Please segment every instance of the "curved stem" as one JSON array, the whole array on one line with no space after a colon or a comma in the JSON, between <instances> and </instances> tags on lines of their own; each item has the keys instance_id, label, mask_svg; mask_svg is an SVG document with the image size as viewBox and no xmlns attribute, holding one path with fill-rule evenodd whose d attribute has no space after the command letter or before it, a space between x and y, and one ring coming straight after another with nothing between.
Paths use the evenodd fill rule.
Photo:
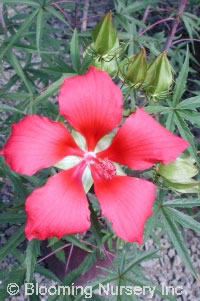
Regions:
<instances>
[{"instance_id":1,"label":"curved stem","mask_svg":"<svg viewBox=\"0 0 200 301\"><path fill-rule=\"evenodd\" d=\"M87 27L88 12L89 4L89 0L85 0L83 14L83 19L82 24L81 31L85 31Z\"/></svg>"},{"instance_id":2,"label":"curved stem","mask_svg":"<svg viewBox=\"0 0 200 301\"><path fill-rule=\"evenodd\" d=\"M164 22L174 20L174 18L173 17L169 17L164 19L163 19L156 22L149 26L145 29L139 33L139 36L144 34L144 33L148 31L155 26Z\"/></svg>"},{"instance_id":3,"label":"curved stem","mask_svg":"<svg viewBox=\"0 0 200 301\"><path fill-rule=\"evenodd\" d=\"M194 42L192 41L199 42L200 42L200 40L198 39L184 38L185 39L180 39L173 42L171 45L176 45L174 44L180 43L185 41L189 41Z\"/></svg>"},{"instance_id":4,"label":"curved stem","mask_svg":"<svg viewBox=\"0 0 200 301\"><path fill-rule=\"evenodd\" d=\"M69 265L73 250L74 246L72 243L71 245L68 257L65 269L65 273L67 273L67 272Z\"/></svg>"},{"instance_id":5,"label":"curved stem","mask_svg":"<svg viewBox=\"0 0 200 301\"><path fill-rule=\"evenodd\" d=\"M141 22L144 24L146 23L146 20L148 16L150 10L150 6L148 5L145 10L143 18ZM138 32L140 34L142 32L142 28L140 28Z\"/></svg>"},{"instance_id":6,"label":"curved stem","mask_svg":"<svg viewBox=\"0 0 200 301\"><path fill-rule=\"evenodd\" d=\"M42 258L37 261L36 264L40 263L41 262L49 257L53 255L59 251L69 246L71 246L71 243L69 243L65 244L65 245L60 247L54 251L53 251Z\"/></svg>"},{"instance_id":7,"label":"curved stem","mask_svg":"<svg viewBox=\"0 0 200 301\"><path fill-rule=\"evenodd\" d=\"M164 51L168 51L168 50L171 46L172 45L172 41L176 33L178 26L181 21L181 15L183 14L185 7L187 3L187 0L180 0L179 5L177 12L176 17L173 23L172 27L165 44L163 50Z\"/></svg>"}]
</instances>

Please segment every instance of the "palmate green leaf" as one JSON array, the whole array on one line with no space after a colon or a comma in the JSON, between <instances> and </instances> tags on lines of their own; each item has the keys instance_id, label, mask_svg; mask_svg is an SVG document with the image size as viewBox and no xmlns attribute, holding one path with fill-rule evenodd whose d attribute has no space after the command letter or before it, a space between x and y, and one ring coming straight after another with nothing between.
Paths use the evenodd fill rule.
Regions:
<instances>
[{"instance_id":1,"label":"palmate green leaf","mask_svg":"<svg viewBox=\"0 0 200 301\"><path fill-rule=\"evenodd\" d=\"M10 212L5 212L0 214L0 224L7 224L5 223L14 224L20 224L25 222L26 220L26 216L25 212L13 212L11 209Z\"/></svg>"},{"instance_id":2,"label":"palmate green leaf","mask_svg":"<svg viewBox=\"0 0 200 301\"><path fill-rule=\"evenodd\" d=\"M75 71L66 63L66 59L64 58L61 59L55 56L45 55L47 56L43 56L43 59L46 64L45 65L47 64L47 67L43 67L39 69L41 70L47 74L49 74L49 72L58 72L62 74L60 75L69 73L75 73Z\"/></svg>"},{"instance_id":3,"label":"palmate green leaf","mask_svg":"<svg viewBox=\"0 0 200 301\"><path fill-rule=\"evenodd\" d=\"M128 24L129 26L128 20L121 15L120 10L121 9L116 8L117 13L115 15L115 24L119 24L124 28L126 32L118 32L118 35L119 39L126 40L128 41L129 40L131 35L130 34L128 31L129 31L129 27ZM131 41L130 42L131 44Z\"/></svg>"},{"instance_id":4,"label":"palmate green leaf","mask_svg":"<svg viewBox=\"0 0 200 301\"><path fill-rule=\"evenodd\" d=\"M38 265L35 266L35 272L36 272L46 277L59 283L61 282L59 278L52 272L49 269L45 268L42 266L38 264Z\"/></svg>"},{"instance_id":5,"label":"palmate green leaf","mask_svg":"<svg viewBox=\"0 0 200 301\"><path fill-rule=\"evenodd\" d=\"M51 76L52 74L52 77L56 75L56 76L60 77L65 71L66 73L66 69L63 73L63 71L64 70L60 70L60 68L56 66L57 67L53 66L55 67L49 67L51 68L46 67L40 68L40 72L45 74L42 76L46 76L48 73L48 76ZM30 71L32 71L31 68ZM41 55L41 52L40 53Z\"/></svg>"},{"instance_id":6,"label":"palmate green leaf","mask_svg":"<svg viewBox=\"0 0 200 301\"><path fill-rule=\"evenodd\" d=\"M196 111L192 111L188 109L186 110L179 110L179 114L183 119L187 121L191 124L195 126L200 127L200 113Z\"/></svg>"},{"instance_id":7,"label":"palmate green leaf","mask_svg":"<svg viewBox=\"0 0 200 301\"><path fill-rule=\"evenodd\" d=\"M16 248L12 250L11 254L22 266L24 262L24 256L25 258L24 254L25 253L21 251L23 250L20 250Z\"/></svg>"},{"instance_id":8,"label":"palmate green leaf","mask_svg":"<svg viewBox=\"0 0 200 301\"><path fill-rule=\"evenodd\" d=\"M146 241L149 237L149 235L150 237L152 232L153 234L153 229L154 229L159 216L159 213L160 209L159 205L155 205L153 213L153 214L152 218L151 216L147 223L145 227L144 238L144 242L146 242Z\"/></svg>"},{"instance_id":9,"label":"palmate green leaf","mask_svg":"<svg viewBox=\"0 0 200 301\"><path fill-rule=\"evenodd\" d=\"M35 98L33 102L33 106L35 106L39 104L41 102L45 100L49 97L53 95L59 90L61 86L64 81L64 80L67 76L68 75L63 75L60 79L53 83L43 92L37 97Z\"/></svg>"},{"instance_id":10,"label":"palmate green leaf","mask_svg":"<svg viewBox=\"0 0 200 301\"><path fill-rule=\"evenodd\" d=\"M149 287L153 289L155 288L153 297L154 299L156 293L158 295L162 298L165 297L165 300L176 301L176 299L173 295L169 294L166 294L166 293L160 286L155 284L148 280L144 278L140 278L136 277L130 278L124 277L125 281L127 281L131 283L135 286L141 287L141 288L145 287Z\"/></svg>"},{"instance_id":11,"label":"palmate green leaf","mask_svg":"<svg viewBox=\"0 0 200 301\"><path fill-rule=\"evenodd\" d=\"M63 71L63 74L68 73L75 73L74 71L69 65L66 61L65 57L61 58L59 58L55 56L53 58L53 66L52 63L52 55L51 57L49 56L47 57L46 55L45 60L45 62L46 60L49 66L49 68L54 68L54 67L58 68Z\"/></svg>"},{"instance_id":12,"label":"palmate green leaf","mask_svg":"<svg viewBox=\"0 0 200 301\"><path fill-rule=\"evenodd\" d=\"M62 22L68 26L69 27L70 27L69 23L65 20L65 18L61 15L59 11L57 11L54 7L50 6L45 6L45 10L50 13L50 14L55 16L57 18Z\"/></svg>"},{"instance_id":13,"label":"palmate green leaf","mask_svg":"<svg viewBox=\"0 0 200 301\"><path fill-rule=\"evenodd\" d=\"M171 100L170 102L168 99L166 100L170 109L170 111L168 113L166 124L166 128L170 130L172 133L175 129L175 125L174 122L175 112L174 108L172 106Z\"/></svg>"},{"instance_id":14,"label":"palmate green leaf","mask_svg":"<svg viewBox=\"0 0 200 301\"><path fill-rule=\"evenodd\" d=\"M82 64L79 71L79 74L85 74L88 68L92 63L93 59L92 56L91 56L87 54L86 54L83 59L82 62Z\"/></svg>"},{"instance_id":15,"label":"palmate green leaf","mask_svg":"<svg viewBox=\"0 0 200 301\"><path fill-rule=\"evenodd\" d=\"M154 256L159 250L160 249L156 249L146 252L142 252L144 253L140 254L134 258L130 264L125 269L121 274L124 275L130 271L134 266L139 264L140 263L145 260L150 260L152 256Z\"/></svg>"},{"instance_id":16,"label":"palmate green leaf","mask_svg":"<svg viewBox=\"0 0 200 301\"><path fill-rule=\"evenodd\" d=\"M185 246L185 244L182 236L174 219L168 212L166 209L166 207L162 207L161 213L162 211L163 222L167 233L169 238L176 249L178 254L183 260L185 264L188 269L196 279L198 276L193 266L187 249Z\"/></svg>"},{"instance_id":17,"label":"palmate green leaf","mask_svg":"<svg viewBox=\"0 0 200 301\"><path fill-rule=\"evenodd\" d=\"M182 96L185 90L187 77L188 76L189 64L189 52L187 48L187 51L185 61L182 68L176 81L174 94L173 95L173 106L176 107Z\"/></svg>"},{"instance_id":18,"label":"palmate green leaf","mask_svg":"<svg viewBox=\"0 0 200 301\"><path fill-rule=\"evenodd\" d=\"M168 208L165 209L167 213L173 217L176 221L184 227L189 228L197 232L200 232L200 223L198 222L190 216L179 211L173 208L166 207Z\"/></svg>"},{"instance_id":19,"label":"palmate green leaf","mask_svg":"<svg viewBox=\"0 0 200 301\"><path fill-rule=\"evenodd\" d=\"M46 177L45 179L43 175L43 178L39 178L35 176L33 176L21 175L21 177L31 183L35 186L37 187L42 186L46 181Z\"/></svg>"},{"instance_id":20,"label":"palmate green leaf","mask_svg":"<svg viewBox=\"0 0 200 301\"><path fill-rule=\"evenodd\" d=\"M163 203L162 206L165 207L176 207L187 208L191 208L195 207L200 206L200 199L190 198L192 199L184 198L182 199L177 199L168 201Z\"/></svg>"},{"instance_id":21,"label":"palmate green leaf","mask_svg":"<svg viewBox=\"0 0 200 301\"><path fill-rule=\"evenodd\" d=\"M38 240L32 239L34 240L29 241L26 250L26 256L24 264L26 268L26 280L27 282L31 282L33 280L33 276L36 260L40 252L40 243Z\"/></svg>"},{"instance_id":22,"label":"palmate green leaf","mask_svg":"<svg viewBox=\"0 0 200 301\"><path fill-rule=\"evenodd\" d=\"M172 111L170 112L169 112L166 123L166 128L170 130L172 132L173 132L175 128L174 121L175 113L176 112Z\"/></svg>"},{"instance_id":23,"label":"palmate green leaf","mask_svg":"<svg viewBox=\"0 0 200 301\"><path fill-rule=\"evenodd\" d=\"M92 251L91 249L86 246L87 245L83 243L78 239L74 236L70 235L66 236L65 235L64 239L76 246L86 251L91 253Z\"/></svg>"},{"instance_id":24,"label":"palmate green leaf","mask_svg":"<svg viewBox=\"0 0 200 301\"><path fill-rule=\"evenodd\" d=\"M8 4L15 4L13 5L20 4L28 4L26 5L40 7L40 4L38 2L29 0L0 0L1 3Z\"/></svg>"},{"instance_id":25,"label":"palmate green leaf","mask_svg":"<svg viewBox=\"0 0 200 301\"><path fill-rule=\"evenodd\" d=\"M78 73L80 69L81 63L80 58L80 54L78 38L78 34L76 29L75 28L70 44L70 53L71 57L72 65L75 71Z\"/></svg>"},{"instance_id":26,"label":"palmate green leaf","mask_svg":"<svg viewBox=\"0 0 200 301\"><path fill-rule=\"evenodd\" d=\"M73 270L66 275L63 281L63 284L66 285L70 285L72 283L82 275L96 262L97 258L97 252L96 250L91 253L85 257L85 258L78 267Z\"/></svg>"},{"instance_id":27,"label":"palmate green leaf","mask_svg":"<svg viewBox=\"0 0 200 301\"><path fill-rule=\"evenodd\" d=\"M2 94L8 91L11 87L15 85L18 79L18 77L15 73L15 75L11 77L9 81L0 89L0 94Z\"/></svg>"},{"instance_id":28,"label":"palmate green leaf","mask_svg":"<svg viewBox=\"0 0 200 301\"><path fill-rule=\"evenodd\" d=\"M145 8L146 8L147 5L153 5L151 4L156 3L159 1L157 0L148 0L144 1L133 1L135 2L131 4L124 7L121 13L124 14L129 14L134 12L139 11Z\"/></svg>"},{"instance_id":29,"label":"palmate green leaf","mask_svg":"<svg viewBox=\"0 0 200 301\"><path fill-rule=\"evenodd\" d=\"M43 28L44 18L44 9L41 7L37 16L36 31L36 44L38 52L40 53L40 45L42 37Z\"/></svg>"},{"instance_id":30,"label":"palmate green leaf","mask_svg":"<svg viewBox=\"0 0 200 301\"><path fill-rule=\"evenodd\" d=\"M0 111L5 111L19 113L25 115L26 115L26 113L16 108L9 105L4 104L0 104Z\"/></svg>"},{"instance_id":31,"label":"palmate green leaf","mask_svg":"<svg viewBox=\"0 0 200 301\"><path fill-rule=\"evenodd\" d=\"M199 20L197 16L193 14L185 12L182 16L182 21L183 21L187 31L191 40L190 41L192 44L193 48L193 52L195 52L194 49L194 45L193 38L194 36L198 36L199 24Z\"/></svg>"},{"instance_id":32,"label":"palmate green leaf","mask_svg":"<svg viewBox=\"0 0 200 301\"><path fill-rule=\"evenodd\" d=\"M51 237L53 238L48 239L48 247L51 247L59 241L60 240L56 237Z\"/></svg>"},{"instance_id":33,"label":"palmate green leaf","mask_svg":"<svg viewBox=\"0 0 200 301\"><path fill-rule=\"evenodd\" d=\"M170 109L171 111L170 107L161 106L157 105L153 106L150 106L144 107L144 109L147 113L151 114L160 113L164 114L169 113Z\"/></svg>"},{"instance_id":34,"label":"palmate green leaf","mask_svg":"<svg viewBox=\"0 0 200 301\"><path fill-rule=\"evenodd\" d=\"M185 15L183 14L181 17L184 24L191 40L193 39L193 35L191 26L190 21L191 18L189 18Z\"/></svg>"},{"instance_id":35,"label":"palmate green leaf","mask_svg":"<svg viewBox=\"0 0 200 301\"><path fill-rule=\"evenodd\" d=\"M7 286L11 283L16 283L19 287L23 284L25 275L25 269L21 268L18 268L15 264L8 275L8 277L4 283L3 281L3 284L0 290L0 300L7 300L5 299L10 297L10 296L7 291Z\"/></svg>"},{"instance_id":36,"label":"palmate green leaf","mask_svg":"<svg viewBox=\"0 0 200 301\"><path fill-rule=\"evenodd\" d=\"M186 99L182 101L177 105L177 109L186 109L193 110L199 107L200 107L200 95Z\"/></svg>"},{"instance_id":37,"label":"palmate green leaf","mask_svg":"<svg viewBox=\"0 0 200 301\"><path fill-rule=\"evenodd\" d=\"M65 246L65 243L63 241L59 240L56 237L52 239L53 241L54 242L52 244L51 242L53 242L52 241L49 240L47 241L50 241L50 242L51 243L51 248L54 251L56 251L55 255L60 261L64 263L66 262L66 258L64 249L57 250L60 248ZM50 244L49 245L47 246L50 246Z\"/></svg>"},{"instance_id":38,"label":"palmate green leaf","mask_svg":"<svg viewBox=\"0 0 200 301\"><path fill-rule=\"evenodd\" d=\"M11 171L8 166L5 166L4 170L7 177L9 179L12 186L15 192L20 196L22 200L25 200L28 195L28 193L27 189L23 184L21 180L19 175Z\"/></svg>"},{"instance_id":39,"label":"palmate green leaf","mask_svg":"<svg viewBox=\"0 0 200 301\"><path fill-rule=\"evenodd\" d=\"M122 273L125 267L126 254L127 256L125 249L121 254L120 262L119 266L119 270L118 268L120 275Z\"/></svg>"},{"instance_id":40,"label":"palmate green leaf","mask_svg":"<svg viewBox=\"0 0 200 301\"><path fill-rule=\"evenodd\" d=\"M25 239L24 232L24 225L20 227L19 227L16 232L15 231L2 248L1 246L0 253L0 260L1 260L6 256L15 248Z\"/></svg>"},{"instance_id":41,"label":"palmate green leaf","mask_svg":"<svg viewBox=\"0 0 200 301\"><path fill-rule=\"evenodd\" d=\"M196 146L195 148L194 138L188 127L186 123L177 111L175 113L175 122L182 137L183 138L187 140L190 143L190 147L188 149L190 153L197 163L199 165L200 165L200 161L197 155Z\"/></svg>"},{"instance_id":42,"label":"palmate green leaf","mask_svg":"<svg viewBox=\"0 0 200 301\"><path fill-rule=\"evenodd\" d=\"M55 81L56 80L58 79L56 78L60 78L55 74L56 75L51 75L46 72L45 74L39 70L32 68L27 68L26 72L31 73L32 77L32 81L34 81L38 79L39 78L41 82L43 82L45 86L49 84L49 81L54 81L54 77L56 77Z\"/></svg>"},{"instance_id":43,"label":"palmate green leaf","mask_svg":"<svg viewBox=\"0 0 200 301\"><path fill-rule=\"evenodd\" d=\"M33 91L25 74L18 60L16 55L11 51L8 54L8 59L9 59L12 66L18 75L23 81L26 87L30 94L33 94Z\"/></svg>"},{"instance_id":44,"label":"palmate green leaf","mask_svg":"<svg viewBox=\"0 0 200 301\"><path fill-rule=\"evenodd\" d=\"M10 92L11 93L3 93L1 94L0 92L0 96L2 99L15 100L13 101L17 100L26 99L31 96L30 95L30 94L22 92L18 92L14 93Z\"/></svg>"},{"instance_id":45,"label":"palmate green leaf","mask_svg":"<svg viewBox=\"0 0 200 301\"><path fill-rule=\"evenodd\" d=\"M20 43L16 43L15 46L15 48L21 51L23 51L29 54L33 54L36 53L37 55L38 51L37 48L32 45L27 45ZM48 54L53 55L57 53L54 51L48 51L44 49L40 49L40 54Z\"/></svg>"},{"instance_id":46,"label":"palmate green leaf","mask_svg":"<svg viewBox=\"0 0 200 301\"><path fill-rule=\"evenodd\" d=\"M114 0L115 8L118 13L120 13L125 7L125 1L122 1Z\"/></svg>"},{"instance_id":47,"label":"palmate green leaf","mask_svg":"<svg viewBox=\"0 0 200 301\"><path fill-rule=\"evenodd\" d=\"M32 23L34 19L39 11L39 9L37 9L31 13L22 24L17 32L13 35L8 43L5 47L2 46L0 50L0 61L1 61L3 57L11 48L15 43L16 41L22 37L24 33L29 27Z\"/></svg>"},{"instance_id":48,"label":"palmate green leaf","mask_svg":"<svg viewBox=\"0 0 200 301\"><path fill-rule=\"evenodd\" d=\"M145 29L146 27L146 25L142 22L136 18L135 18L132 16L126 15L126 20L130 21L130 22L135 24L136 25L140 28ZM141 36L137 37L138 39L138 43L140 39L140 37ZM137 34L137 31L135 31L134 35ZM129 32L130 34L130 29ZM158 53L159 55L159 52Z\"/></svg>"}]
</instances>

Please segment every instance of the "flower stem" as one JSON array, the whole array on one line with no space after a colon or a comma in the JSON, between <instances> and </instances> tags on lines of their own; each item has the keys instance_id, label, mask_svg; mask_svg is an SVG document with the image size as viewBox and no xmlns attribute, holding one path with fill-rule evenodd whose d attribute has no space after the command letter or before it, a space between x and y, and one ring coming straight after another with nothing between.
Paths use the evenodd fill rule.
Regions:
<instances>
[{"instance_id":1,"label":"flower stem","mask_svg":"<svg viewBox=\"0 0 200 301\"><path fill-rule=\"evenodd\" d=\"M99 222L98 217L88 197L89 208L91 213L91 230L94 235L95 238L98 246L100 247L102 244L102 240L101 227Z\"/></svg>"},{"instance_id":2,"label":"flower stem","mask_svg":"<svg viewBox=\"0 0 200 301\"><path fill-rule=\"evenodd\" d=\"M171 46L172 45L172 41L176 33L178 26L181 21L181 15L183 14L185 7L187 3L187 0L180 0L179 5L174 22L173 23L171 30L169 34L166 42L164 46L163 51L168 51L168 50Z\"/></svg>"}]
</instances>

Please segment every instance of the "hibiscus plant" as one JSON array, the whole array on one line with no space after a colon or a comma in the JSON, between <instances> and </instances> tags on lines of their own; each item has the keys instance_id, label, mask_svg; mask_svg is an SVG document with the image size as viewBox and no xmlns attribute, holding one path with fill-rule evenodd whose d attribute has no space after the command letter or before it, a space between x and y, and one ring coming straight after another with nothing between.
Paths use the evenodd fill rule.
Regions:
<instances>
[{"instance_id":1,"label":"hibiscus plant","mask_svg":"<svg viewBox=\"0 0 200 301\"><path fill-rule=\"evenodd\" d=\"M0 259L2 263L11 257L12 261L7 270L0 271L0 300L22 293L24 300L40 300L44 294L47 300L105 300L138 300L148 286L152 299L158 295L163 300L175 300L180 295L177 290L168 292L159 283L155 283L145 275L142 265L145 261L162 258L166 248L161 243L162 238L168 240L191 274L195 281L199 281L199 271L194 266L184 240L186 227L200 233L199 213L200 199L198 143L200 122L199 116L200 99L196 74L199 69L195 49L198 38L199 21L186 1L182 0L171 9L161 2L144 0L138 1L123 0L107 1L112 10L93 17L90 9L92 4L88 1L15 0L0 0L1 45L0 50L2 85L0 89L1 132L0 171L2 193L0 208L1 235L4 239L0 251ZM37 273L54 281L51 289L47 287L45 293L37 286ZM102 296L99 285L104 286ZM117 288L114 292L107 285Z\"/></svg>"}]
</instances>

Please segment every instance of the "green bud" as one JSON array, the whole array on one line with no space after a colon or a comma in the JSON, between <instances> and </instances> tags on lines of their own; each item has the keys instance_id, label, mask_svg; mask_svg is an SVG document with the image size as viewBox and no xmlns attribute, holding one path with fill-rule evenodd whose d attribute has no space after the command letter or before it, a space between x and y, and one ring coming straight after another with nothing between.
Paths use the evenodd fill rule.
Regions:
<instances>
[{"instance_id":1,"label":"green bud","mask_svg":"<svg viewBox=\"0 0 200 301\"><path fill-rule=\"evenodd\" d=\"M146 56L146 52L144 48L142 48L139 53L134 56L129 62L127 71L125 75L125 80L128 79L126 80L130 81L131 85L135 86L136 88L141 86L146 76L147 68Z\"/></svg>"},{"instance_id":2,"label":"green bud","mask_svg":"<svg viewBox=\"0 0 200 301\"><path fill-rule=\"evenodd\" d=\"M100 55L96 53L96 52L94 49L94 44L92 44L88 46L83 54L83 56L88 55L92 57L91 65L94 66L95 66L99 69L107 72L112 76L116 76L118 72L118 60L119 54L121 50L119 43L119 41L117 40L114 46L108 53L104 55Z\"/></svg>"},{"instance_id":3,"label":"green bud","mask_svg":"<svg viewBox=\"0 0 200 301\"><path fill-rule=\"evenodd\" d=\"M92 35L94 43L94 48L96 52L100 55L104 55L110 51L115 45L118 40L116 32L112 23L112 12L108 12L99 22L96 26L92 32Z\"/></svg>"},{"instance_id":4,"label":"green bud","mask_svg":"<svg viewBox=\"0 0 200 301\"><path fill-rule=\"evenodd\" d=\"M117 60L119 55L120 45L119 47L119 42L117 41L113 48L106 54L102 56L98 56L94 61L94 66L95 66L99 69L108 72L111 76L115 76L117 74L118 70L118 65Z\"/></svg>"},{"instance_id":5,"label":"green bud","mask_svg":"<svg viewBox=\"0 0 200 301\"><path fill-rule=\"evenodd\" d=\"M167 58L167 55L166 50L159 55L149 67L147 70L147 74L143 84L142 86L146 92L148 97L156 101L165 97L168 95L169 91L173 81L172 70L169 62Z\"/></svg>"},{"instance_id":6,"label":"green bud","mask_svg":"<svg viewBox=\"0 0 200 301\"><path fill-rule=\"evenodd\" d=\"M177 191L187 193L193 193L200 192L200 183L192 178L198 174L198 169L195 165L195 162L193 158L189 155L184 154L179 157L174 162L167 165L158 164L156 168L158 174L163 177L163 178L169 186L173 188Z\"/></svg>"},{"instance_id":7,"label":"green bud","mask_svg":"<svg viewBox=\"0 0 200 301\"><path fill-rule=\"evenodd\" d=\"M181 182L193 177L198 174L198 170L194 163L191 159L192 159L188 154L187 158L186 155L178 157L174 162L167 165L165 165L159 164L158 169L157 169L160 175L169 180L173 182L175 181Z\"/></svg>"},{"instance_id":8,"label":"green bud","mask_svg":"<svg viewBox=\"0 0 200 301\"><path fill-rule=\"evenodd\" d=\"M200 193L200 182L193 179L190 179L186 182L188 183L177 183L171 182L166 180L167 185L178 192L185 193Z\"/></svg>"}]
</instances>

